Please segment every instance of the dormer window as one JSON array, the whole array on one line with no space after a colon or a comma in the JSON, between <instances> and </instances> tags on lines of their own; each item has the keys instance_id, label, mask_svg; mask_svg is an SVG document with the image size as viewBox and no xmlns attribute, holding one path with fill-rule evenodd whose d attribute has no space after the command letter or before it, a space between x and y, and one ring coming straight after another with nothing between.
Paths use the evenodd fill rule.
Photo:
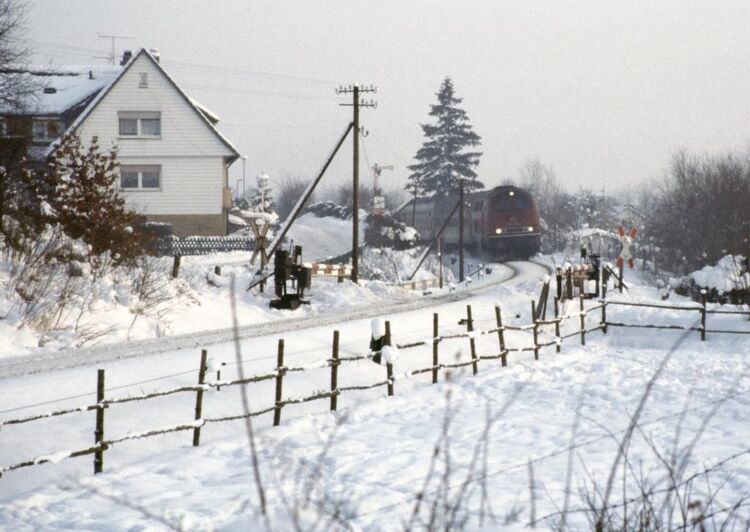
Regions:
<instances>
[{"instance_id":1,"label":"dormer window","mask_svg":"<svg viewBox=\"0 0 750 532\"><path fill-rule=\"evenodd\" d=\"M161 138L161 121L160 112L128 112L118 112L119 128L119 137L146 138Z\"/></svg>"},{"instance_id":2,"label":"dormer window","mask_svg":"<svg viewBox=\"0 0 750 532\"><path fill-rule=\"evenodd\" d=\"M60 121L55 119L38 119L34 118L32 122L32 135L34 141L48 142L54 140L60 136Z\"/></svg>"}]
</instances>

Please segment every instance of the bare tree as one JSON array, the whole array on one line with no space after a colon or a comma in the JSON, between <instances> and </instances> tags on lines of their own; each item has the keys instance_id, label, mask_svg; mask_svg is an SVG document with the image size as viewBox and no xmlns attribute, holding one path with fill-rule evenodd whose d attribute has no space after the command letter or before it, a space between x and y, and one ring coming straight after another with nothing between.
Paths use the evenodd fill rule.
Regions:
<instances>
[{"instance_id":1,"label":"bare tree","mask_svg":"<svg viewBox=\"0 0 750 532\"><path fill-rule=\"evenodd\" d=\"M295 205L306 189L309 182L300 176L291 174L287 174L281 180L277 195L276 204L276 211L282 221L291 213ZM309 203L313 201L312 198L307 202Z\"/></svg>"},{"instance_id":2,"label":"bare tree","mask_svg":"<svg viewBox=\"0 0 750 532\"><path fill-rule=\"evenodd\" d=\"M565 192L552 167L546 166L537 158L526 162L519 172L521 186L529 191L536 197L539 204L541 216L547 225L543 244L546 251L552 251L559 250L565 243L564 234L571 229L575 223L575 219L571 206L571 196Z\"/></svg>"},{"instance_id":3,"label":"bare tree","mask_svg":"<svg viewBox=\"0 0 750 532\"><path fill-rule=\"evenodd\" d=\"M750 227L750 155L726 154L715 156L695 156L683 151L674 155L669 168L660 184L651 194L656 198L648 212L647 228L663 252L662 260L666 266L677 270L695 268L717 260L727 254L748 254L748 231Z\"/></svg>"},{"instance_id":4,"label":"bare tree","mask_svg":"<svg viewBox=\"0 0 750 532\"><path fill-rule=\"evenodd\" d=\"M25 69L25 64L30 54L30 50L23 40L25 8L24 4L18 0L0 0L0 75L0 106L7 111L18 111L23 110L30 96L39 85Z\"/></svg>"}]
</instances>

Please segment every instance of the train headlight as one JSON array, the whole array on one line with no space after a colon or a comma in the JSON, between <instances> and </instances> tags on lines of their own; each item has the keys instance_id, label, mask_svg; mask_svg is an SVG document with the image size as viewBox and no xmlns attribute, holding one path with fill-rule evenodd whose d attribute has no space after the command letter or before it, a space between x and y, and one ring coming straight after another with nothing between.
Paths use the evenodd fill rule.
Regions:
<instances>
[{"instance_id":1,"label":"train headlight","mask_svg":"<svg viewBox=\"0 0 750 532\"><path fill-rule=\"evenodd\" d=\"M501 228L496 228L495 233L499 235L503 232Z\"/></svg>"},{"instance_id":2,"label":"train headlight","mask_svg":"<svg viewBox=\"0 0 750 532\"><path fill-rule=\"evenodd\" d=\"M528 226L527 230L529 231L527 232L532 232L534 231L534 227L532 226Z\"/></svg>"},{"instance_id":3,"label":"train headlight","mask_svg":"<svg viewBox=\"0 0 750 532\"><path fill-rule=\"evenodd\" d=\"M509 196L514 196L515 194L515 192L514 191L510 191L509 194Z\"/></svg>"}]
</instances>

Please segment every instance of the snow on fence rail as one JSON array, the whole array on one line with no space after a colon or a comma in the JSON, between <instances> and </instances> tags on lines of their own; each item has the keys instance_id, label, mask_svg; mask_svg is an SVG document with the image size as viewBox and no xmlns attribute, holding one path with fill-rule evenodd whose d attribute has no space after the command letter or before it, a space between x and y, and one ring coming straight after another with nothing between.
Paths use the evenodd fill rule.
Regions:
<instances>
[{"instance_id":1,"label":"snow on fence rail","mask_svg":"<svg viewBox=\"0 0 750 532\"><path fill-rule=\"evenodd\" d=\"M474 376L478 373L480 360L500 360L502 368L507 366L507 354L533 351L535 360L539 360L539 353L542 348L554 346L559 353L564 340L580 335L581 345L585 345L586 335L599 330L606 335L608 327L642 327L662 329L693 330L701 333L701 340L706 340L706 333L750 334L750 330L706 329L706 314L725 315L750 315L750 310L738 310L734 311L707 309L705 298L699 306L685 306L602 300L587 309L584 305L584 299L579 297L579 311L562 314L556 299L553 319L536 319L529 325L503 325L501 308L495 304L495 326L485 330L475 330L476 321L472 316L472 306L467 304L467 316L459 322L466 327L466 332L440 334L439 314L433 313L432 336L424 340L392 345L390 322L385 321L385 340L383 349L359 355L339 356L339 330L334 331L330 358L295 367L284 365L284 340L279 338L277 350L277 365L275 371L239 379L206 381L207 365L207 350L202 349L197 385L183 386L120 398L105 398L105 370L98 370L97 389L97 402L93 404L1 421L0 426L21 424L88 411L96 411L95 441L93 446L81 449L52 453L0 468L0 478L6 472L44 463L56 463L64 459L94 454L94 473L103 471L103 453L117 443L175 432L193 430L193 447L200 444L201 428L208 424L231 421L260 416L273 412L273 426L280 425L282 411L285 406L326 399L330 400L330 411L337 411L337 399L343 392L360 391L386 387L388 396L395 395L395 381L391 359L394 351L431 345L431 365L407 372L406 378L431 372L433 385L439 381L439 371L471 366ZM128 402L148 400L180 393L196 393L195 415L192 421L142 432L132 432L115 438L104 439L104 412L111 407ZM203 416L203 393L213 388L248 385L275 379L274 405L260 410L213 418ZM696 327L689 326L615 322L607 319L607 309L610 305L696 312L700 313L701 326ZM322 391L303 397L283 398L283 379L286 374L330 367L330 391ZM339 367L346 363L377 359L382 355L385 359L386 378L370 384L347 386L338 386ZM447 363L440 361L439 344L452 339L469 339L470 361ZM482 356L477 353L475 339L483 335L497 335L499 352ZM509 347L506 342L505 331L531 332L533 344L529 346ZM561 324L579 318L578 328L569 333L561 334ZM554 338L548 341L540 341L540 328L554 326ZM586 328L586 316L600 310L600 320L598 325ZM531 317L536 315L535 301L531 301Z\"/></svg>"}]
</instances>

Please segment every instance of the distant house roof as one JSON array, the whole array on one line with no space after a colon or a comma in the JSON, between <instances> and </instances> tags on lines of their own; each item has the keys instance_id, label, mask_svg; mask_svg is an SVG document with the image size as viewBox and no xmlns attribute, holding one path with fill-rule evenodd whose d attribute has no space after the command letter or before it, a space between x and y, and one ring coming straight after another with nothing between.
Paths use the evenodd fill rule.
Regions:
<instances>
[{"instance_id":1,"label":"distant house roof","mask_svg":"<svg viewBox=\"0 0 750 532\"><path fill-rule=\"evenodd\" d=\"M644 220L645 216L637 208L630 204L625 204L619 211L615 213L614 217L618 221L640 222Z\"/></svg>"},{"instance_id":2,"label":"distant house roof","mask_svg":"<svg viewBox=\"0 0 750 532\"><path fill-rule=\"evenodd\" d=\"M123 67L107 66L86 67L82 66L70 66L57 69L30 69L7 74L27 78L32 78L38 86L24 103L23 111L5 107L0 107L0 112L7 114L40 115L50 115L61 114L92 97L111 82L121 71Z\"/></svg>"}]
</instances>

